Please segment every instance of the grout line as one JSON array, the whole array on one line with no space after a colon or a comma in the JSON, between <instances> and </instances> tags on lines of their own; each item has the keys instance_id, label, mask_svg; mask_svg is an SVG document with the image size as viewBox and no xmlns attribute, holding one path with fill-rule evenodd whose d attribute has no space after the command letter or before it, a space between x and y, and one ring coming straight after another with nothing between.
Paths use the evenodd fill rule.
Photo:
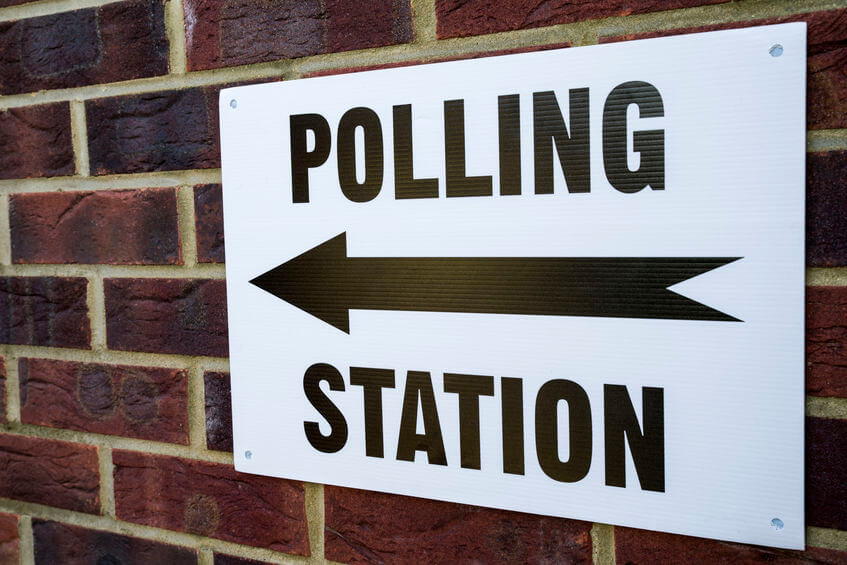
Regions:
<instances>
[{"instance_id":1,"label":"grout line","mask_svg":"<svg viewBox=\"0 0 847 565\"><path fill-rule=\"evenodd\" d=\"M115 517L114 478L114 470L112 458L112 449L108 446L98 446L98 456L100 479L100 490L101 510L103 515L113 518Z\"/></svg>"},{"instance_id":2,"label":"grout line","mask_svg":"<svg viewBox=\"0 0 847 565\"><path fill-rule=\"evenodd\" d=\"M0 193L9 193L61 191L122 190L126 189L143 188L173 187L181 185L212 184L221 182L221 169L206 169L204 170L186 170L159 172L110 175L87 177L58 177L0 180Z\"/></svg>"},{"instance_id":3,"label":"grout line","mask_svg":"<svg viewBox=\"0 0 847 565\"><path fill-rule=\"evenodd\" d=\"M202 452L206 450L205 392L203 369L197 366L193 366L188 371L188 417L190 445L190 450Z\"/></svg>"},{"instance_id":4,"label":"grout line","mask_svg":"<svg viewBox=\"0 0 847 565\"><path fill-rule=\"evenodd\" d=\"M89 350L27 345L10 345L0 344L0 354L8 357L35 357L62 361L93 362L122 365L135 365L181 369L193 366L198 360L202 360L205 369L210 371L229 372L229 358L205 357L173 354L107 350L95 353Z\"/></svg>"},{"instance_id":5,"label":"grout line","mask_svg":"<svg viewBox=\"0 0 847 565\"><path fill-rule=\"evenodd\" d=\"M34 549L34 543L31 519L30 515L20 515L19 519L18 530L20 545L20 565L34 565L35 560Z\"/></svg>"},{"instance_id":6,"label":"grout line","mask_svg":"<svg viewBox=\"0 0 847 565\"><path fill-rule=\"evenodd\" d=\"M70 100L70 120L72 140L75 162L76 171L78 176L85 177L90 177L88 143L85 103L79 100Z\"/></svg>"},{"instance_id":7,"label":"grout line","mask_svg":"<svg viewBox=\"0 0 847 565\"><path fill-rule=\"evenodd\" d=\"M5 384L6 388L6 419L9 424L16 424L20 423L20 411L21 407L20 392L20 385L18 365L18 360L17 356L4 354L5 360L6 380Z\"/></svg>"},{"instance_id":8,"label":"grout line","mask_svg":"<svg viewBox=\"0 0 847 565\"><path fill-rule=\"evenodd\" d=\"M165 4L165 21L166 33L169 44L169 72L172 74L177 74L181 75L186 73L186 40L184 22L183 4L182 0L167 0Z\"/></svg>"},{"instance_id":9,"label":"grout line","mask_svg":"<svg viewBox=\"0 0 847 565\"><path fill-rule=\"evenodd\" d=\"M819 547L843 551L847 551L847 531L806 526L806 546Z\"/></svg>"},{"instance_id":10,"label":"grout line","mask_svg":"<svg viewBox=\"0 0 847 565\"><path fill-rule=\"evenodd\" d=\"M435 6L435 0L411 0L411 8L412 26L414 35L413 42L418 44L431 42L437 40L437 18Z\"/></svg>"},{"instance_id":11,"label":"grout line","mask_svg":"<svg viewBox=\"0 0 847 565\"><path fill-rule=\"evenodd\" d=\"M6 194L0 194L0 233L5 234L10 234L10 196ZM7 267L12 264L11 245L11 236L7 237L0 237L0 274L5 274Z\"/></svg>"},{"instance_id":12,"label":"grout line","mask_svg":"<svg viewBox=\"0 0 847 565\"><path fill-rule=\"evenodd\" d=\"M598 523L594 523L591 528L592 550L592 561L594 565L615 565L614 531L614 527L610 525Z\"/></svg>"},{"instance_id":13,"label":"grout line","mask_svg":"<svg viewBox=\"0 0 847 565\"><path fill-rule=\"evenodd\" d=\"M268 549L242 545L232 542L181 532L113 519L109 517L56 508L38 504L8 499L0 497L0 512L10 512L43 519L55 521L92 530L104 531L120 535L140 538L157 542L181 546L201 551L211 551L244 557L251 559L279 563L304 564L309 562L309 558L287 554ZM26 536L26 526L19 529ZM31 528L29 528L29 539L31 542Z\"/></svg>"},{"instance_id":14,"label":"grout line","mask_svg":"<svg viewBox=\"0 0 847 565\"><path fill-rule=\"evenodd\" d=\"M200 548L198 554L197 565L214 565L214 555L213 551L207 548Z\"/></svg>"},{"instance_id":15,"label":"grout line","mask_svg":"<svg viewBox=\"0 0 847 565\"><path fill-rule=\"evenodd\" d=\"M195 267L197 264L197 250L195 224L194 195L194 190L192 186L180 186L177 191L177 200L179 232L181 247L182 260L184 267Z\"/></svg>"},{"instance_id":16,"label":"grout line","mask_svg":"<svg viewBox=\"0 0 847 565\"><path fill-rule=\"evenodd\" d=\"M840 129L836 130L813 130L807 132L807 152L821 152L839 150L847 150L847 129Z\"/></svg>"},{"instance_id":17,"label":"grout line","mask_svg":"<svg viewBox=\"0 0 847 565\"><path fill-rule=\"evenodd\" d=\"M4 269L5 274L11 276L50 276L73 277L132 278L182 278L225 279L225 264L208 264L204 263L186 267L175 265L142 265L66 264L20 264Z\"/></svg>"},{"instance_id":18,"label":"grout line","mask_svg":"<svg viewBox=\"0 0 847 565\"><path fill-rule=\"evenodd\" d=\"M308 533L312 557L315 562L320 563L325 563L324 531L325 527L324 485L313 483L304 483L305 487L306 512L308 527Z\"/></svg>"},{"instance_id":19,"label":"grout line","mask_svg":"<svg viewBox=\"0 0 847 565\"><path fill-rule=\"evenodd\" d=\"M847 267L839 267L837 268L807 268L806 273L806 286L847 286Z\"/></svg>"},{"instance_id":20,"label":"grout line","mask_svg":"<svg viewBox=\"0 0 847 565\"><path fill-rule=\"evenodd\" d=\"M105 350L107 346L107 334L105 304L103 279L102 275L94 272L88 281L87 290L87 303L91 337L91 349L93 353L99 352Z\"/></svg>"},{"instance_id":21,"label":"grout line","mask_svg":"<svg viewBox=\"0 0 847 565\"><path fill-rule=\"evenodd\" d=\"M806 396L805 407L806 416L821 418L840 419L847 419L847 398L836 398L826 397Z\"/></svg>"}]
</instances>

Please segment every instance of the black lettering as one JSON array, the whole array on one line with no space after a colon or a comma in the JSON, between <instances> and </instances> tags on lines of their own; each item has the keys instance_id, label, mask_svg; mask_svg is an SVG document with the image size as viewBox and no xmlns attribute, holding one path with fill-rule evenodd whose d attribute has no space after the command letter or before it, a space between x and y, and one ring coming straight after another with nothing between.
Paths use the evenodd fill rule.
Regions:
<instances>
[{"instance_id":1,"label":"black lettering","mask_svg":"<svg viewBox=\"0 0 847 565\"><path fill-rule=\"evenodd\" d=\"M521 155L520 132L520 113L519 94L498 96L499 167L500 195L521 195Z\"/></svg>"},{"instance_id":2,"label":"black lettering","mask_svg":"<svg viewBox=\"0 0 847 565\"><path fill-rule=\"evenodd\" d=\"M524 425L522 379L503 377L501 381L501 405L503 456L503 469L504 473L524 475Z\"/></svg>"},{"instance_id":3,"label":"black lettering","mask_svg":"<svg viewBox=\"0 0 847 565\"><path fill-rule=\"evenodd\" d=\"M294 203L309 203L309 187L308 170L321 165L327 160L331 145L331 134L329 126L325 118L318 114L302 114L290 116L291 169L292 173L292 195ZM315 136L315 148L311 151L307 151L307 130L313 131Z\"/></svg>"},{"instance_id":4,"label":"black lettering","mask_svg":"<svg viewBox=\"0 0 847 565\"><path fill-rule=\"evenodd\" d=\"M444 373L444 392L458 394L459 410L460 454L461 468L480 469L480 440L479 417L479 395L494 396L493 377L486 376Z\"/></svg>"},{"instance_id":5,"label":"black lettering","mask_svg":"<svg viewBox=\"0 0 847 565\"><path fill-rule=\"evenodd\" d=\"M373 110L363 107L358 107L347 111L339 121L337 140L338 176L341 190L348 199L354 202L366 202L376 198L382 187L384 170L383 139L379 118ZM365 177L361 185L357 181L355 151L355 129L362 126L364 133Z\"/></svg>"},{"instance_id":6,"label":"black lettering","mask_svg":"<svg viewBox=\"0 0 847 565\"><path fill-rule=\"evenodd\" d=\"M492 196L492 178L488 176L466 176L466 152L464 118L464 100L450 100L444 102L445 167L446 173L446 197L487 196Z\"/></svg>"},{"instance_id":7,"label":"black lettering","mask_svg":"<svg viewBox=\"0 0 847 565\"><path fill-rule=\"evenodd\" d=\"M438 178L429 178L415 179L413 171L412 123L411 114L411 104L393 106L393 133L394 155L395 199L426 198L438 198Z\"/></svg>"},{"instance_id":8,"label":"black lettering","mask_svg":"<svg viewBox=\"0 0 847 565\"><path fill-rule=\"evenodd\" d=\"M569 90L569 98L570 134L565 124L555 93L551 91L533 93L534 147L535 188L537 194L553 194L553 146L554 142L569 193L590 193L589 95L589 90L585 88Z\"/></svg>"},{"instance_id":9,"label":"black lettering","mask_svg":"<svg viewBox=\"0 0 847 565\"><path fill-rule=\"evenodd\" d=\"M383 429L383 415L382 388L395 388L394 370L385 369L350 367L350 381L352 386L363 386L363 391L366 456L384 458Z\"/></svg>"},{"instance_id":10,"label":"black lettering","mask_svg":"<svg viewBox=\"0 0 847 565\"><path fill-rule=\"evenodd\" d=\"M654 86L645 82L633 81L620 84L612 90L605 102L603 116L603 158L607 179L614 188L625 193L635 193L649 185L652 190L665 190L665 161L664 130L660 129L633 132L633 149L640 154L640 165L637 171L630 171L627 160L627 110L630 104L637 104L640 118L664 117L663 102L660 94Z\"/></svg>"},{"instance_id":11,"label":"black lettering","mask_svg":"<svg viewBox=\"0 0 847 565\"><path fill-rule=\"evenodd\" d=\"M557 379L546 382L540 389L536 399L535 427L536 431L536 448L539 463L544 473L556 481L565 482L576 482L585 477L590 467L592 452L592 426L589 399L584 389L574 382L567 380ZM569 421L569 459L564 462L558 458L558 417L557 412L558 404L562 399L568 403Z\"/></svg>"},{"instance_id":12,"label":"black lettering","mask_svg":"<svg viewBox=\"0 0 847 565\"><path fill-rule=\"evenodd\" d=\"M397 460L414 461L415 451L426 451L429 464L447 465L441 429L430 376L429 372L409 371L407 377L405 388L398 442L397 455ZM416 434L418 403L419 397L424 426L424 434Z\"/></svg>"},{"instance_id":13,"label":"black lettering","mask_svg":"<svg viewBox=\"0 0 847 565\"><path fill-rule=\"evenodd\" d=\"M610 486L625 487L625 437L628 443L642 490L665 492L664 435L663 389L655 387L642 387L642 408L644 425L642 434L626 385L608 385L604 386L605 467L606 476L605 483Z\"/></svg>"},{"instance_id":14,"label":"black lettering","mask_svg":"<svg viewBox=\"0 0 847 565\"><path fill-rule=\"evenodd\" d=\"M316 449L325 453L335 453L344 447L348 436L348 430L346 421L343 415L336 405L324 394L320 387L320 381L327 381L331 391L345 391L344 380L338 370L328 364L320 363L311 366L305 371L303 384L305 395L312 405L325 419L330 425L331 429L330 434L325 436L321 433L317 422L309 421L304 422L304 430L309 443Z\"/></svg>"}]
</instances>

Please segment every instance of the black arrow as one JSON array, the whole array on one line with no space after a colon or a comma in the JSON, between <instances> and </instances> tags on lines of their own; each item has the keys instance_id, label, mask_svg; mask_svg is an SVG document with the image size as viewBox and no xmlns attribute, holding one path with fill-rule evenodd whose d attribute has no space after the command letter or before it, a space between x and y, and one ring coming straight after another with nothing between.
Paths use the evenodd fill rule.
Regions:
<instances>
[{"instance_id":1,"label":"black arrow","mask_svg":"<svg viewBox=\"0 0 847 565\"><path fill-rule=\"evenodd\" d=\"M740 258L532 258L528 257L512 258L363 258L347 256L345 232L253 279L251 283L349 334L349 309L513 314L725 321L741 320L670 291L667 287L732 262Z\"/></svg>"}]
</instances>

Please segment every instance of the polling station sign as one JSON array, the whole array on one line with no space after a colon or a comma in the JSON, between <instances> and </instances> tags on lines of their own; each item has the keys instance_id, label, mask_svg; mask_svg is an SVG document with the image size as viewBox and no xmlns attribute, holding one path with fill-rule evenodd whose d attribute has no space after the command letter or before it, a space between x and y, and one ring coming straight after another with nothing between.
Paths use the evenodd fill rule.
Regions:
<instances>
[{"instance_id":1,"label":"polling station sign","mask_svg":"<svg viewBox=\"0 0 847 565\"><path fill-rule=\"evenodd\" d=\"M226 89L221 94L224 209L235 464L240 471L449 501L795 549L803 546L803 378L805 73L805 23L789 24L407 67Z\"/></svg>"}]
</instances>

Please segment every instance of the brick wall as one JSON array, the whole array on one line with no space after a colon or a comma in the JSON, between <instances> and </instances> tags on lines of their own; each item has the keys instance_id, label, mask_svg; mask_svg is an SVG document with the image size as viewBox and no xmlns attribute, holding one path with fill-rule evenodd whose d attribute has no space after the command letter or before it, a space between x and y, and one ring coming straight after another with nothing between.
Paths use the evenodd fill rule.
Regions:
<instances>
[{"instance_id":1,"label":"brick wall","mask_svg":"<svg viewBox=\"0 0 847 565\"><path fill-rule=\"evenodd\" d=\"M334 562L562 562L597 563L706 562L847 563L847 6L840 0L664 0L571 2L564 0L299 0L290 2L202 0L0 0L0 380L0 563L182 563L217 564ZM785 551L242 474L233 470L216 92L225 85L299 78L365 69L787 21L808 21L807 264L807 551Z\"/></svg>"}]
</instances>

